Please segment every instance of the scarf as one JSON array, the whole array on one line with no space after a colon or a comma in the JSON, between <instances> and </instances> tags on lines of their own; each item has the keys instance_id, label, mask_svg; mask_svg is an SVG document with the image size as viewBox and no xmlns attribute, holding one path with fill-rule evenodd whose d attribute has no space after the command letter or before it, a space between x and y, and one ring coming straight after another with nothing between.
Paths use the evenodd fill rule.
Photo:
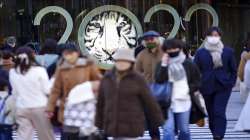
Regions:
<instances>
[{"instance_id":1,"label":"scarf","mask_svg":"<svg viewBox=\"0 0 250 140\"><path fill-rule=\"evenodd\" d=\"M169 81L173 82L176 81L182 80L182 79L187 77L186 74L186 72L183 66L183 62L185 61L186 57L184 53L183 52L179 52L181 53L176 57L172 58L169 58L169 64L168 69Z\"/></svg>"},{"instance_id":2,"label":"scarf","mask_svg":"<svg viewBox=\"0 0 250 140\"><path fill-rule=\"evenodd\" d=\"M216 45L210 44L209 44L206 40L204 44L205 49L209 51L212 57L214 68L218 68L223 66L222 57L223 50L224 46L222 42L221 41L217 44Z\"/></svg>"}]
</instances>

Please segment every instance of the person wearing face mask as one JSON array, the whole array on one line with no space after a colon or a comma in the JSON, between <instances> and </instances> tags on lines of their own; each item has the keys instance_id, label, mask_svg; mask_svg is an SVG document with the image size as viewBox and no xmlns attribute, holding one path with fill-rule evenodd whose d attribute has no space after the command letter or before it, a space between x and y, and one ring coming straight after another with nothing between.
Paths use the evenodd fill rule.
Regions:
<instances>
[{"instance_id":1,"label":"person wearing face mask","mask_svg":"<svg viewBox=\"0 0 250 140\"><path fill-rule=\"evenodd\" d=\"M154 31L149 31L145 33L144 34L142 38L142 45L145 46L145 49L141 51L138 55L136 59L135 67L136 71L137 71L143 74L143 75L146 79L147 82L150 83L154 82L154 75L156 64L160 61L162 56L162 52L160 48L164 39L161 36L160 38L160 34Z\"/></svg>"},{"instance_id":2,"label":"person wearing face mask","mask_svg":"<svg viewBox=\"0 0 250 140\"><path fill-rule=\"evenodd\" d=\"M163 121L163 117L160 108L157 103L154 99L150 94L150 90L145 80L141 75L134 71L133 66L135 61L134 54L134 50L122 48L118 49L114 56L115 62L114 69L110 71L105 75L100 84L99 91L96 116L96 125L99 129L104 130L104 133L111 137L115 140L135 140L139 137L143 136L145 128L145 118L149 118L150 124L153 128L157 128L162 125Z\"/></svg>"},{"instance_id":3,"label":"person wearing face mask","mask_svg":"<svg viewBox=\"0 0 250 140\"><path fill-rule=\"evenodd\" d=\"M84 57L80 57L80 53L77 47L73 44L65 44L63 53L62 54L63 58L63 62L62 63L57 69L55 73L55 81L50 94L49 99L47 106L46 113L48 118L52 118L55 114L54 113L56 106L57 100L61 99L60 100L59 110L58 115L58 121L63 124L64 120L63 115L64 117L64 109L66 98L67 98L70 91L77 85L83 83L87 81L96 81L101 79L101 75L97 67L94 63L90 58ZM66 138L70 134L70 130L64 127L62 139L65 135ZM83 93L84 95L84 90Z\"/></svg>"},{"instance_id":4,"label":"person wearing face mask","mask_svg":"<svg viewBox=\"0 0 250 140\"><path fill-rule=\"evenodd\" d=\"M226 108L233 88L236 82L237 75L237 71L236 62L233 49L225 46L221 40L221 36L222 34L221 30L217 27L212 27L208 30L206 39L204 43L204 47L200 48L196 53L194 61L198 66L202 74L202 79L200 91L203 95L208 113L209 121L209 127L212 133L215 140L222 140L225 134L227 122L226 115Z\"/></svg>"},{"instance_id":5,"label":"person wearing face mask","mask_svg":"<svg viewBox=\"0 0 250 140\"><path fill-rule=\"evenodd\" d=\"M168 118L164 126L164 133L163 140L175 140L175 135L176 131L180 140L191 140L191 136L189 128L189 123L195 123L201 119L204 119L205 115L204 111L198 102L197 98L193 93L198 90L200 83L200 73L197 66L189 59L187 59L183 51L185 44L181 41L177 39L171 39L169 40L165 40L162 49L164 53L161 62L157 66L155 76L155 82L162 84L168 81L173 83L173 88L171 98L171 103L167 110L167 114ZM191 108L198 111L191 113Z\"/></svg>"}]
</instances>

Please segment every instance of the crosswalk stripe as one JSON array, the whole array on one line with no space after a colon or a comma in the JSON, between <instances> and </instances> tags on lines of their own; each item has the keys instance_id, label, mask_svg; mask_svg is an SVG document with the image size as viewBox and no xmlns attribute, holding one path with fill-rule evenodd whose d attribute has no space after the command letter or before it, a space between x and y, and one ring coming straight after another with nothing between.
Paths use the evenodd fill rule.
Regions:
<instances>
[{"instance_id":1,"label":"crosswalk stripe","mask_svg":"<svg viewBox=\"0 0 250 140\"><path fill-rule=\"evenodd\" d=\"M234 127L236 123L236 121L235 120L231 120L229 121L228 122L227 129L226 133L225 138L224 140L250 140L250 133L244 132L236 132L234 131ZM190 129L192 137L192 140L212 140L212 136L208 126L206 123L205 127L198 127L195 125L190 125ZM139 140L149 140L151 139L148 132L149 131L145 131L145 132L144 136ZM56 140L60 140L60 134L58 133L55 134ZM13 136L14 140L18 139L17 138L17 136L16 132L13 132ZM38 140L37 137L37 132L35 132L34 135L34 140ZM161 138L163 135L163 129L160 129L161 134Z\"/></svg>"}]
</instances>

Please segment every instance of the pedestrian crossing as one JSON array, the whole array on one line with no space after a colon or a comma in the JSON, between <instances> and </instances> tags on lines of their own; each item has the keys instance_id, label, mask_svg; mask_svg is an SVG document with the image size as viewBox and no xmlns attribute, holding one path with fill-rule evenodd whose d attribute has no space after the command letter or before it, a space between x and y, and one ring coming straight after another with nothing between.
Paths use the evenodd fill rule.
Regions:
<instances>
[{"instance_id":1,"label":"pedestrian crossing","mask_svg":"<svg viewBox=\"0 0 250 140\"><path fill-rule=\"evenodd\" d=\"M233 130L236 123L236 120L231 120L229 121L228 122L227 129L225 138L223 139L226 140L250 140L250 133L244 132L236 132ZM195 125L190 125L191 134L192 136L192 140L212 140L212 136L208 127L208 125L207 125L204 127L198 127ZM141 140L149 140L151 139L147 130L144 135L145 136L139 139ZM60 140L60 134L58 133L56 133L56 140ZM17 140L17 136L15 132L14 133L14 140ZM35 133L34 140L38 140L37 137L37 136ZM161 128L161 136L163 136L163 131Z\"/></svg>"}]
</instances>

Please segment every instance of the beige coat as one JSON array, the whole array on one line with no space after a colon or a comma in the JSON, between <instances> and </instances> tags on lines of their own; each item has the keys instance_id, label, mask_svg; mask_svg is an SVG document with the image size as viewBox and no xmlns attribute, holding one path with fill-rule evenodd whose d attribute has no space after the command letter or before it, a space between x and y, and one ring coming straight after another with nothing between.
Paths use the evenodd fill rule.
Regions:
<instances>
[{"instance_id":1,"label":"beige coat","mask_svg":"<svg viewBox=\"0 0 250 140\"><path fill-rule=\"evenodd\" d=\"M157 65L161 60L163 54L159 47L159 49L154 53L151 52L147 49L145 49L141 52L139 54L136 60L135 69L135 70L143 75L148 83L150 83L154 82L154 78L155 70Z\"/></svg>"},{"instance_id":2,"label":"beige coat","mask_svg":"<svg viewBox=\"0 0 250 140\"><path fill-rule=\"evenodd\" d=\"M65 101L68 95L68 94L71 90L73 88L77 85L87 81L92 81L99 80L101 79L101 75L98 69L94 64L94 63L89 60L85 58L80 58L75 66L69 65L69 64L65 62L57 69L55 77L55 82L52 88L52 90L49 99L47 109L47 111L54 112L56 105L57 100L60 99L60 102L58 120L59 122L63 123L64 109Z\"/></svg>"},{"instance_id":3,"label":"beige coat","mask_svg":"<svg viewBox=\"0 0 250 140\"><path fill-rule=\"evenodd\" d=\"M238 76L242 82L243 80L244 82L244 73L245 65L248 60L250 60L250 52L246 53L245 52L243 56L242 54L242 56L238 70Z\"/></svg>"}]
</instances>

